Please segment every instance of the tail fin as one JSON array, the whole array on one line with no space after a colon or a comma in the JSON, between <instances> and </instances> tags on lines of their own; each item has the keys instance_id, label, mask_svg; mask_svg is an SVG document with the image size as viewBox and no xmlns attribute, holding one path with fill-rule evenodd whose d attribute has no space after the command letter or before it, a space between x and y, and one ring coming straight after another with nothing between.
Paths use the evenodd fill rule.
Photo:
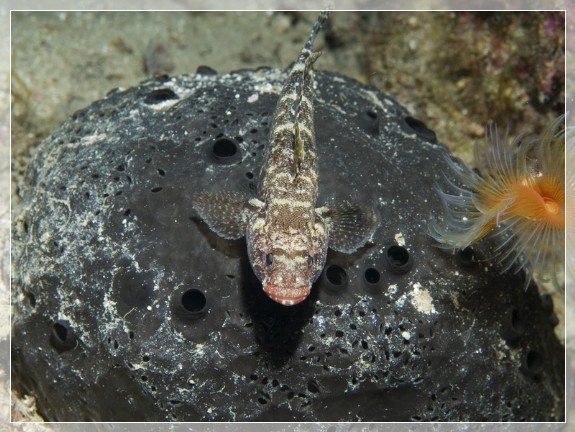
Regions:
<instances>
[{"instance_id":1,"label":"tail fin","mask_svg":"<svg viewBox=\"0 0 575 432\"><path fill-rule=\"evenodd\" d=\"M303 47L301 55L307 56L311 53L313 48L313 44L316 38L322 27L328 18L331 10L325 10L320 13L317 19L307 40Z\"/></svg>"}]
</instances>

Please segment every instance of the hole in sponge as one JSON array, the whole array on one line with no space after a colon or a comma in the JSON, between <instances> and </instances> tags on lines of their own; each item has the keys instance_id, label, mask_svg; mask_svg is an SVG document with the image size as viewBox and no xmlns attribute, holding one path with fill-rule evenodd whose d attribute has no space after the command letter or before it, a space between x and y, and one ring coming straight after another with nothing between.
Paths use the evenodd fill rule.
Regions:
<instances>
[{"instance_id":1,"label":"hole in sponge","mask_svg":"<svg viewBox=\"0 0 575 432\"><path fill-rule=\"evenodd\" d=\"M74 333L66 321L57 321L53 323L50 337L50 341L51 345L55 348L57 352L61 353L72 349L76 347L77 343L77 339Z\"/></svg>"},{"instance_id":2,"label":"hole in sponge","mask_svg":"<svg viewBox=\"0 0 575 432\"><path fill-rule=\"evenodd\" d=\"M168 100L179 99L175 92L170 89L164 88L155 90L147 94L144 100L144 103L151 105L159 104Z\"/></svg>"},{"instance_id":3,"label":"hole in sponge","mask_svg":"<svg viewBox=\"0 0 575 432\"><path fill-rule=\"evenodd\" d=\"M320 392L320 389L317 383L313 380L309 380L307 384L307 390L312 393L316 393Z\"/></svg>"},{"instance_id":4,"label":"hole in sponge","mask_svg":"<svg viewBox=\"0 0 575 432\"><path fill-rule=\"evenodd\" d=\"M323 290L330 294L340 294L347 286L349 281L348 276L346 270L342 267L336 264L326 267L324 270L323 276L320 281Z\"/></svg>"},{"instance_id":5,"label":"hole in sponge","mask_svg":"<svg viewBox=\"0 0 575 432\"><path fill-rule=\"evenodd\" d=\"M362 283L365 289L369 292L374 294L381 291L381 276L380 272L376 269L372 267L367 267L363 272Z\"/></svg>"},{"instance_id":6,"label":"hole in sponge","mask_svg":"<svg viewBox=\"0 0 575 432\"><path fill-rule=\"evenodd\" d=\"M335 265L330 265L326 270L326 276L328 280L332 285L337 286L344 286L347 282L347 274L345 270L341 266Z\"/></svg>"},{"instance_id":7,"label":"hole in sponge","mask_svg":"<svg viewBox=\"0 0 575 432\"><path fill-rule=\"evenodd\" d=\"M173 310L177 318L182 321L191 321L202 317L207 313L208 309L207 299L203 291L199 289L183 287L174 293L174 306Z\"/></svg>"},{"instance_id":8,"label":"hole in sponge","mask_svg":"<svg viewBox=\"0 0 575 432\"><path fill-rule=\"evenodd\" d=\"M460 250L457 254L457 259L460 264L464 267L472 267L477 262L476 257L475 250L471 247L467 247L465 248Z\"/></svg>"},{"instance_id":9,"label":"hole in sponge","mask_svg":"<svg viewBox=\"0 0 575 432\"><path fill-rule=\"evenodd\" d=\"M231 164L236 162L240 160L241 155L239 150L239 146L236 141L230 138L225 137L221 137L213 141L211 148L210 159L214 162L222 164Z\"/></svg>"},{"instance_id":10,"label":"hole in sponge","mask_svg":"<svg viewBox=\"0 0 575 432\"><path fill-rule=\"evenodd\" d=\"M369 110L364 112L361 116L358 116L358 120L360 124L364 131L370 134L375 135L379 134L380 130L378 115L376 111L372 110Z\"/></svg>"},{"instance_id":11,"label":"hole in sponge","mask_svg":"<svg viewBox=\"0 0 575 432\"><path fill-rule=\"evenodd\" d=\"M427 127L425 123L419 120L409 116L404 118L405 124L410 132L414 132L422 139L429 142L433 143L437 143L437 138L435 133Z\"/></svg>"},{"instance_id":12,"label":"hole in sponge","mask_svg":"<svg viewBox=\"0 0 575 432\"><path fill-rule=\"evenodd\" d=\"M379 271L374 268L369 268L365 270L364 275L365 281L369 283L370 284L377 284L380 280L380 275Z\"/></svg>"},{"instance_id":13,"label":"hole in sponge","mask_svg":"<svg viewBox=\"0 0 575 432\"><path fill-rule=\"evenodd\" d=\"M199 290L195 289L191 289L184 292L181 298L182 305L186 311L193 313L197 313L203 311L206 305L206 298L203 292Z\"/></svg>"},{"instance_id":14,"label":"hole in sponge","mask_svg":"<svg viewBox=\"0 0 575 432\"><path fill-rule=\"evenodd\" d=\"M510 345L515 345L525 333L525 329L523 321L521 317L517 308L510 306L505 313L503 320L502 319L501 334L502 338Z\"/></svg>"},{"instance_id":15,"label":"hole in sponge","mask_svg":"<svg viewBox=\"0 0 575 432\"><path fill-rule=\"evenodd\" d=\"M413 261L408 251L405 247L397 245L392 245L387 249L386 258L389 268L392 273L399 274L405 274L411 269L413 265Z\"/></svg>"}]
</instances>

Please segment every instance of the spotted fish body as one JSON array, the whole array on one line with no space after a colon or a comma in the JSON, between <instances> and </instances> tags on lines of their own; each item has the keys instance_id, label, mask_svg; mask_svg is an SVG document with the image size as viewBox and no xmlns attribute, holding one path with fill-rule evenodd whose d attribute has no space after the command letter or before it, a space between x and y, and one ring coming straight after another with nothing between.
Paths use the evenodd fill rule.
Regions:
<instances>
[{"instance_id":1,"label":"spotted fish body","mask_svg":"<svg viewBox=\"0 0 575 432\"><path fill-rule=\"evenodd\" d=\"M255 273L262 282L264 292L273 300L284 305L292 305L302 302L310 293L312 284L319 276L325 264L328 246L335 250L350 253L363 246L377 227L377 218L374 212L350 203L343 203L332 208L316 206L318 195L318 169L314 127L314 93L313 64L321 54L312 50L314 41L329 13L322 11L287 78L277 104L263 166L261 172L257 198L249 198L238 192L200 192L194 196L194 206L203 220L207 222L211 229L224 238L242 238L245 234L250 262Z\"/></svg>"},{"instance_id":2,"label":"spotted fish body","mask_svg":"<svg viewBox=\"0 0 575 432\"><path fill-rule=\"evenodd\" d=\"M320 274L326 259L328 239L328 227L322 217L315 209L318 194L317 173L317 161L314 131L313 104L313 64L320 54L312 51L313 42L328 15L325 11L319 17L296 62L293 66L281 93L275 112L270 137L270 145L267 149L259 186L260 194L256 208L249 219L246 235L250 260L255 272L263 282L264 292L274 300L286 305L299 303L309 295L312 283Z\"/></svg>"}]
</instances>

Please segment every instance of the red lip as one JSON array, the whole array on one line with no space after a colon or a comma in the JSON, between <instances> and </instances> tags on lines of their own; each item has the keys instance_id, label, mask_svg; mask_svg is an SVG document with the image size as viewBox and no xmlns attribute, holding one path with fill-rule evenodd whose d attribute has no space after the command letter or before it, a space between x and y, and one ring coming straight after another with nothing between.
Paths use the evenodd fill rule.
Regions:
<instances>
[{"instance_id":1,"label":"red lip","mask_svg":"<svg viewBox=\"0 0 575 432\"><path fill-rule=\"evenodd\" d=\"M273 284L266 284L263 289L267 296L278 303L287 306L291 306L299 303L306 299L310 292L310 287L304 285L296 288L288 289L280 289L277 285Z\"/></svg>"}]
</instances>

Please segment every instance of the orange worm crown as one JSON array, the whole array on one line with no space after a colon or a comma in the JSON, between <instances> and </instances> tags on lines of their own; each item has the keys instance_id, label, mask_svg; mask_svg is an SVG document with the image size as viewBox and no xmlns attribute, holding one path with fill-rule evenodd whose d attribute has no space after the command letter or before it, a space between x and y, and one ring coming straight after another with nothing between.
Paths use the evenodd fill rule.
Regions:
<instances>
[{"instance_id":1,"label":"orange worm crown","mask_svg":"<svg viewBox=\"0 0 575 432\"><path fill-rule=\"evenodd\" d=\"M503 272L514 266L516 271L525 270L527 274L526 285L534 277L540 280L551 279L556 288L562 288L558 275L562 273L564 264L565 228L565 139L564 116L560 116L549 124L540 135L528 136L522 134L510 141L507 131L502 137L494 124L490 123L486 129L485 141L475 146L475 159L480 175L448 158L448 164L463 187L446 178L447 190L436 187L445 209L442 225L437 221L430 225L429 234L439 242L439 247L456 250L462 249L480 241L489 233L498 241L495 256L503 265Z\"/></svg>"}]
</instances>

